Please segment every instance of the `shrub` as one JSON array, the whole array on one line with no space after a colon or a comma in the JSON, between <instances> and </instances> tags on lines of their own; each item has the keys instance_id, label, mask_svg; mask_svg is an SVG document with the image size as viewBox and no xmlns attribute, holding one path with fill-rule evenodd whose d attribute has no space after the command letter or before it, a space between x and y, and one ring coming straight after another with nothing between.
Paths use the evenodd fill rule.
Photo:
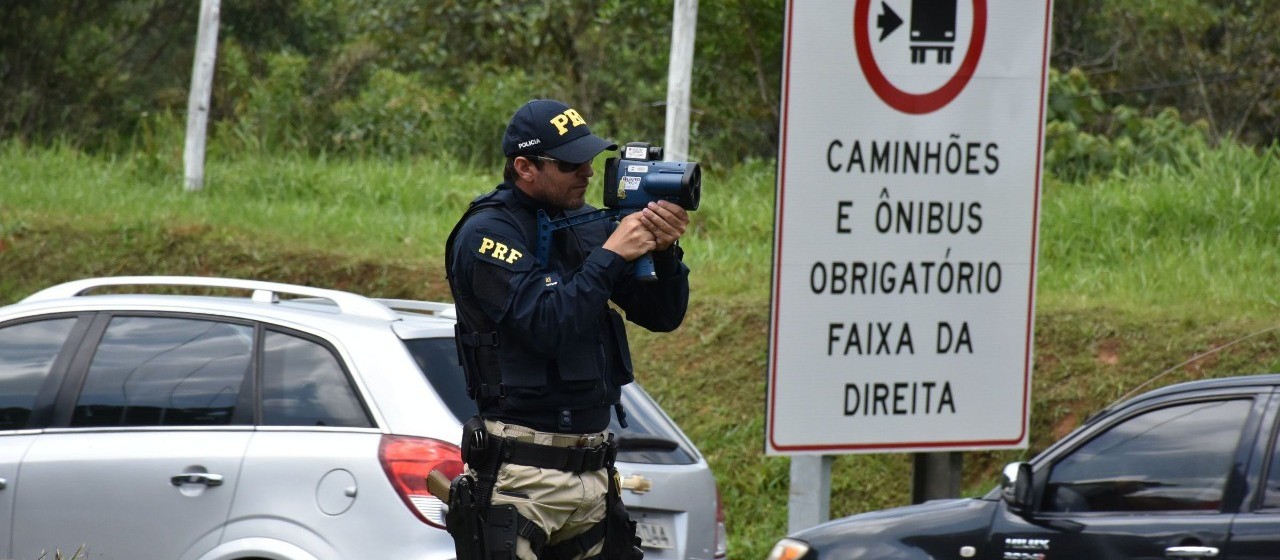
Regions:
<instances>
[{"instance_id":1,"label":"shrub","mask_svg":"<svg viewBox=\"0 0 1280 560\"><path fill-rule=\"evenodd\" d=\"M1112 173L1125 174L1139 166L1156 165L1184 169L1197 165L1210 146L1206 136L1207 124L1202 121L1186 124L1176 109L1165 108L1150 116L1135 108L1125 105L1108 105L1099 91L1092 87L1083 72L1073 70L1064 74L1053 70L1050 75L1050 93L1046 126L1044 164L1047 171L1063 181L1076 181Z\"/></svg>"},{"instance_id":2,"label":"shrub","mask_svg":"<svg viewBox=\"0 0 1280 560\"><path fill-rule=\"evenodd\" d=\"M429 128L431 116L438 105L433 92L413 76L386 69L379 69L354 99L340 100L334 108L337 129L329 137L335 151L360 154L403 155L424 152L429 144Z\"/></svg>"}]
</instances>

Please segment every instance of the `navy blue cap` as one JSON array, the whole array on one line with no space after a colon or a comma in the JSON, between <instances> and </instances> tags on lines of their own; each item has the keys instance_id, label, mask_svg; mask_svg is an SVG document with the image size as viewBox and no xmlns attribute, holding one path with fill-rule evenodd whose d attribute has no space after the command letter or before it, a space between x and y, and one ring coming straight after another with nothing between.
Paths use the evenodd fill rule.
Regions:
<instances>
[{"instance_id":1,"label":"navy blue cap","mask_svg":"<svg viewBox=\"0 0 1280 560\"><path fill-rule=\"evenodd\" d=\"M508 157L519 156L545 155L571 163L585 163L607 149L617 149L617 145L592 134L583 118L577 111L558 101L540 99L530 101L515 112L505 132L502 142L503 153Z\"/></svg>"}]
</instances>

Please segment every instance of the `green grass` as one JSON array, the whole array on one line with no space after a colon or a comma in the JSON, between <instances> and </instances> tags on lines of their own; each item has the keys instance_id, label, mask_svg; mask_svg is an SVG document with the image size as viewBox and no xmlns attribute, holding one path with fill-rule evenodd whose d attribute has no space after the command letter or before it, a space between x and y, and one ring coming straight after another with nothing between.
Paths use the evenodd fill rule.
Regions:
<instances>
[{"instance_id":1,"label":"green grass","mask_svg":"<svg viewBox=\"0 0 1280 560\"><path fill-rule=\"evenodd\" d=\"M140 154L109 159L91 157L70 148L34 149L12 142L0 145L0 234L29 221L65 222L76 227L210 228L226 238L251 238L265 245L346 255L365 255L402 262L441 263L444 239L471 199L500 182L500 169L476 170L450 162L317 159L293 155L275 157L248 155L207 162L206 188L196 193L183 192L180 157ZM685 243L691 264L706 272L695 281L700 289L710 293L757 298L769 296L767 264L771 258L773 163L756 161L728 171L706 169L703 208L693 213ZM600 206L600 191L593 189L590 201Z\"/></svg>"},{"instance_id":2,"label":"green grass","mask_svg":"<svg viewBox=\"0 0 1280 560\"><path fill-rule=\"evenodd\" d=\"M1280 172L1280 148L1260 155L1241 149L1227 147L1213 152L1203 167L1180 173L1166 168L1153 169L1133 177L1112 177L1092 185L1048 184L1042 203L1042 236L1038 282L1040 301L1050 307L1114 307L1135 312L1156 307L1160 315L1175 312L1198 315L1267 317L1277 313L1280 296L1268 280L1280 276L1280 263L1276 251L1280 244L1280 204L1276 203L1276 177Z\"/></svg>"},{"instance_id":3,"label":"green grass","mask_svg":"<svg viewBox=\"0 0 1280 560\"><path fill-rule=\"evenodd\" d=\"M496 184L499 172L430 161L357 161L290 156L211 155L206 190L190 195L182 191L180 157L172 149L111 158L89 156L67 148L27 148L12 142L0 144L0 305L55 282L99 274L215 274L314 284L388 297L449 298L440 267L444 238L469 199ZM1159 168L1085 184L1047 183L1042 195L1031 450L965 454L965 493L973 496L989 488L999 464L1042 448L1094 412L1165 369L1205 352L1209 354L1163 379L1161 384L1191 378L1280 370L1280 331L1266 331L1277 324L1276 248L1280 246L1280 208L1272 192L1280 154L1224 148L1211 153L1201 168L1178 174ZM631 329L639 379L704 452L716 473L728 512L733 558L761 558L786 530L789 461L762 455L774 193L773 162L746 162L732 169L705 169L703 202L683 243L693 272L690 316L678 332L658 335ZM833 467L832 516L906 504L910 500L909 454L838 456Z\"/></svg>"}]
</instances>

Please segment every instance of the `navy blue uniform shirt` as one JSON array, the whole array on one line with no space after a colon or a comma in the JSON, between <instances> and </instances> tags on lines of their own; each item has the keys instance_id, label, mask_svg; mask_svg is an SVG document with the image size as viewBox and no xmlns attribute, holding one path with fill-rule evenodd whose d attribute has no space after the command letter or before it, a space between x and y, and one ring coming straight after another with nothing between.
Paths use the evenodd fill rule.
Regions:
<instances>
[{"instance_id":1,"label":"navy blue uniform shirt","mask_svg":"<svg viewBox=\"0 0 1280 560\"><path fill-rule=\"evenodd\" d=\"M488 197L500 204L481 210L462 223L453 247L452 280L459 317L474 332L498 332L499 345L495 349L506 396L495 403L482 403L481 415L543 431L585 433L607 429L610 407L618 402L620 387L634 379L625 330L620 316L609 307L610 300L625 313L627 320L655 332L673 331L683 321L689 297L688 269L681 261L678 247L653 254L658 281L644 283L633 278L630 263L601 246L616 225L607 218L555 231L547 264L537 262L537 210L542 209L553 219L594 211L589 205L566 213L534 200L510 184L504 184Z\"/></svg>"}]
</instances>

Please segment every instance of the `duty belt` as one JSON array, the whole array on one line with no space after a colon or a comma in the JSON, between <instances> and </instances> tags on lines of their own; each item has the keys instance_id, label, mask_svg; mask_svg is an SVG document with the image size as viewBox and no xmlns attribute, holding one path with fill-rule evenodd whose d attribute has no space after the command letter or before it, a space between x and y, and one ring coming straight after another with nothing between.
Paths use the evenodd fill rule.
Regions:
<instances>
[{"instance_id":1,"label":"duty belt","mask_svg":"<svg viewBox=\"0 0 1280 560\"><path fill-rule=\"evenodd\" d=\"M584 448L595 447L608 441L606 432L586 434L571 434L539 432L535 434L496 434L491 431L494 437L505 437L522 442L566 448ZM544 441L538 441L538 437L544 439Z\"/></svg>"},{"instance_id":2,"label":"duty belt","mask_svg":"<svg viewBox=\"0 0 1280 560\"><path fill-rule=\"evenodd\" d=\"M557 434L552 437L552 446L523 440L527 437L521 435L507 436L490 433L485 427L481 418L476 416L464 425L463 460L481 473L490 470L495 477L499 464L506 463L578 473L598 470L613 465L618 450L611 434L594 434L585 436Z\"/></svg>"},{"instance_id":3,"label":"duty belt","mask_svg":"<svg viewBox=\"0 0 1280 560\"><path fill-rule=\"evenodd\" d=\"M531 443L514 438L489 434L490 438L503 441L501 446L504 462L540 468L546 468L578 473L598 470L612 465L616 456L616 447L611 438L593 447L564 447Z\"/></svg>"}]
</instances>

